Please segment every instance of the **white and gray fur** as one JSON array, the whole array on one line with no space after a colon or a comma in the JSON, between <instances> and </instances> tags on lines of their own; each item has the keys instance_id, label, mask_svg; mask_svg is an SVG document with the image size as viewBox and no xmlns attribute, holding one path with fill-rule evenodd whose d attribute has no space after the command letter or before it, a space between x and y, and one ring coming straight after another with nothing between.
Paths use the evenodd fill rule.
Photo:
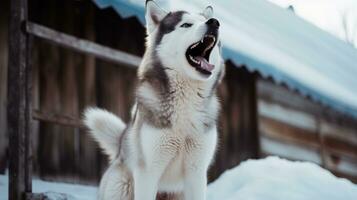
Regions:
<instances>
[{"instance_id":1,"label":"white and gray fur","mask_svg":"<svg viewBox=\"0 0 357 200\"><path fill-rule=\"evenodd\" d=\"M202 38L206 30L205 22L210 18L213 12L212 7L207 7L202 13L196 14L180 11L169 13L163 10L153 1L147 1L146 9L147 31L147 48L141 64L138 70L138 86L136 92L136 103L132 110L132 120L126 125L116 116L104 110L92 108L86 110L84 122L100 145L103 150L109 155L111 162L109 167L103 176L100 185L98 199L105 200L154 200L158 192L172 193L172 199L201 200L206 199L207 170L214 156L217 142L217 120L219 109L219 104L216 94L216 89L224 74L224 67L220 52L219 45L215 46L210 55L210 63L216 65L210 76L203 76L191 66L188 63L184 55L188 47ZM181 28L180 24L189 22L194 25L188 29Z\"/></svg>"}]
</instances>

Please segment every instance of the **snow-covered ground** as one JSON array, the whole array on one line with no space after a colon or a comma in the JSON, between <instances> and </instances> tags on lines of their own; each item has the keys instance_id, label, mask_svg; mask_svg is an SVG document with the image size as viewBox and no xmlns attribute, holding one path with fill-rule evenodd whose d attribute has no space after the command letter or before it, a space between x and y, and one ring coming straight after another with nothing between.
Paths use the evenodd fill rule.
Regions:
<instances>
[{"instance_id":1,"label":"snow-covered ground","mask_svg":"<svg viewBox=\"0 0 357 200\"><path fill-rule=\"evenodd\" d=\"M234 169L228 170L215 181L208 186L208 200L357 200L357 185L355 185L348 180L336 177L328 171L315 164L306 162L294 162L276 157L267 157L269 158L258 160L249 160L243 163Z\"/></svg>"},{"instance_id":2,"label":"snow-covered ground","mask_svg":"<svg viewBox=\"0 0 357 200\"><path fill-rule=\"evenodd\" d=\"M33 192L36 193L45 193L51 198L60 200L65 199L60 197L64 195L62 194L67 194L66 197L72 200L95 200L96 198L97 188L93 186L88 186L71 184L63 183L48 182L34 179L32 183L33 183ZM0 175L0 200L7 200L8 198L8 177L3 175Z\"/></svg>"},{"instance_id":3,"label":"snow-covered ground","mask_svg":"<svg viewBox=\"0 0 357 200\"><path fill-rule=\"evenodd\" d=\"M314 164L305 162L295 162L289 161L275 157L269 157L265 159L255 160L249 160L234 168L225 172L219 179L209 185L207 200L296 200L357 200L357 186L345 179L337 178L329 172ZM33 180L33 192L46 192L51 196L62 196L56 193L66 193L76 200L94 200L96 197L96 188L91 186L82 186L70 184L56 183L47 182L39 180ZM0 200L7 199L8 182L7 176L0 176Z\"/></svg>"}]
</instances>

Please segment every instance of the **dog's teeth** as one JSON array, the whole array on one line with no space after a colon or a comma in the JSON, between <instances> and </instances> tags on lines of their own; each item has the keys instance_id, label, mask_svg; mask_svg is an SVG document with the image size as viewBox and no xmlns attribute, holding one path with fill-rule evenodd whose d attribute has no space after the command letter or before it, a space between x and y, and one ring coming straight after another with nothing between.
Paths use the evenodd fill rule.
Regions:
<instances>
[{"instance_id":1,"label":"dog's teeth","mask_svg":"<svg viewBox=\"0 0 357 200\"><path fill-rule=\"evenodd\" d=\"M191 46L191 49L195 48L198 44L199 43L195 43L195 44Z\"/></svg>"},{"instance_id":2,"label":"dog's teeth","mask_svg":"<svg viewBox=\"0 0 357 200\"><path fill-rule=\"evenodd\" d=\"M204 54L206 54L207 51L213 47L214 42L213 42L209 44L210 45L206 47L203 53Z\"/></svg>"},{"instance_id":3,"label":"dog's teeth","mask_svg":"<svg viewBox=\"0 0 357 200\"><path fill-rule=\"evenodd\" d=\"M195 59L190 55L189 56L192 62L196 63L197 64L201 63Z\"/></svg>"}]
</instances>

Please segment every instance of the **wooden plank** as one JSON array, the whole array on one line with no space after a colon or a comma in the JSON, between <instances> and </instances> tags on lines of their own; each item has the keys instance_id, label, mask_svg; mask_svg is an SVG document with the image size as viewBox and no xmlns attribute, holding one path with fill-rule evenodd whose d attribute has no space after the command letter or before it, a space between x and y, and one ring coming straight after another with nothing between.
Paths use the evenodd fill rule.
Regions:
<instances>
[{"instance_id":1,"label":"wooden plank","mask_svg":"<svg viewBox=\"0 0 357 200\"><path fill-rule=\"evenodd\" d=\"M323 138L323 135L321 131L321 119L318 119L319 122L317 126L317 130L320 146L321 144L320 151L320 152L322 163L321 165L326 168L329 157L328 158L328 153L327 153Z\"/></svg>"},{"instance_id":2,"label":"wooden plank","mask_svg":"<svg viewBox=\"0 0 357 200\"><path fill-rule=\"evenodd\" d=\"M290 125L276 120L268 117L260 116L259 120L260 122L260 126L259 128L262 135L273 139L283 141L281 142L293 143L309 147L315 148L319 148L320 145L319 142L318 134L305 129L300 128L296 127Z\"/></svg>"},{"instance_id":3,"label":"wooden plank","mask_svg":"<svg viewBox=\"0 0 357 200\"><path fill-rule=\"evenodd\" d=\"M313 101L309 98L306 97L295 91L290 89L283 85L279 85L275 83L270 80L263 79L259 79L258 84L258 94L259 98L264 100L267 102L276 103L281 105L287 107L307 113L314 115L317 117L322 118L330 122L336 123L337 122L345 126L349 126L353 127L357 129L356 119L346 115L320 103Z\"/></svg>"},{"instance_id":4,"label":"wooden plank","mask_svg":"<svg viewBox=\"0 0 357 200\"><path fill-rule=\"evenodd\" d=\"M0 33L0 125L1 129L0 130L0 173L5 175L5 172L8 167L8 157L7 153L8 145L8 137L6 132L7 128L7 98L7 83L8 49L8 29L10 5L10 0L2 0L0 3L1 12L0 13L0 28L1 26Z\"/></svg>"},{"instance_id":5,"label":"wooden plank","mask_svg":"<svg viewBox=\"0 0 357 200\"><path fill-rule=\"evenodd\" d=\"M105 155L98 153L97 145L93 145L93 138L88 137L87 130L82 129L82 130L77 131L78 137L76 138L78 142L75 145L76 165L80 180L86 182L88 181L98 183L101 174L99 168L100 158ZM79 65L77 73L81 73L78 88L78 114L89 105L96 105L97 93L98 88L96 87L97 81L96 57L89 55L85 55L82 59L83 64ZM84 4L85 13L81 13L75 24L81 24L78 29L82 30L85 37L92 41L99 41L96 35L95 23L96 18L95 13L95 6L94 8L90 2ZM117 70L121 70L126 69L116 67ZM117 79L121 79L120 75ZM109 97L113 97L111 93ZM111 83L106 86L109 87ZM90 168L86 166L92 166ZM108 65L112 64L106 63Z\"/></svg>"},{"instance_id":6,"label":"wooden plank","mask_svg":"<svg viewBox=\"0 0 357 200\"><path fill-rule=\"evenodd\" d=\"M33 37L28 35L27 38L27 53L26 64L27 62L26 72L25 77L26 75L26 86L25 90L26 94L25 93L26 101L26 114L25 119L26 121L25 126L26 124L25 130L26 128L25 141L25 180L26 188L28 188L26 192L28 192L32 190L32 155L33 157L32 150L32 122L31 118L32 114L32 53Z\"/></svg>"},{"instance_id":7,"label":"wooden plank","mask_svg":"<svg viewBox=\"0 0 357 200\"><path fill-rule=\"evenodd\" d=\"M60 46L49 43L45 40L40 40L36 38L37 61L36 65L39 69L39 105L35 109L40 109L45 113L65 113L63 106L63 99L65 94L61 93L67 83L66 77L69 76L67 68L68 60L67 53L76 54L76 57L82 57L76 52L72 52L65 48L60 48ZM39 123L37 160L38 172L42 177L59 181L61 179L50 176L54 173L60 177L66 177L77 169L73 168L74 158L73 143L74 139L73 128L69 129L65 129L66 127L60 126L54 123L43 123L43 121L38 121ZM34 1L34 8L33 12L39 17L38 21L51 27L56 27L69 32L66 28L69 24L73 24L76 19L65 17L69 14L74 12L58 12L58 10L73 10L73 7L68 7L69 1L46 1L40 2ZM76 88L79 83L69 86ZM73 64L71 67L78 70ZM49 13L46 15L41 15L41 13ZM61 160L67 162L58 162ZM81 74L78 74L79 79ZM73 25L76 27L79 25ZM77 65L83 65L79 63ZM50 152L56 152L54 154Z\"/></svg>"},{"instance_id":8,"label":"wooden plank","mask_svg":"<svg viewBox=\"0 0 357 200\"><path fill-rule=\"evenodd\" d=\"M278 85L270 81L262 79L259 79L258 84L258 92L259 98L260 98L267 102L276 103L281 105L285 107L291 108L295 110L299 110L303 112L315 115L319 115L324 112L323 108L317 104L300 95L296 92L291 91L286 87L281 86L283 85Z\"/></svg>"},{"instance_id":9,"label":"wooden plank","mask_svg":"<svg viewBox=\"0 0 357 200\"><path fill-rule=\"evenodd\" d=\"M314 152L322 154L320 164L324 167L349 176L356 176L355 168L357 165L357 146L353 142L344 140L341 138L335 137L331 135L322 135L315 133L308 133L308 131L295 127L289 125L279 121L265 117L260 117L260 127L262 139L262 151L273 153L277 155L282 155L286 157L298 159L291 153L287 153L291 147L297 145L304 149L314 148ZM280 151L276 148L280 146ZM303 160L300 157L299 160ZM305 153L304 155L309 155Z\"/></svg>"},{"instance_id":10,"label":"wooden plank","mask_svg":"<svg viewBox=\"0 0 357 200\"><path fill-rule=\"evenodd\" d=\"M317 132L318 125L318 121L316 117L316 116L310 114L305 112L281 105L282 104L268 102L261 99L258 102L259 115L277 120L290 125L304 129L306 129L312 132Z\"/></svg>"},{"instance_id":11,"label":"wooden plank","mask_svg":"<svg viewBox=\"0 0 357 200\"><path fill-rule=\"evenodd\" d=\"M10 13L9 40L8 86L8 105L7 109L8 123L9 147L9 173L9 200L19 200L24 198L25 192L31 192L31 186L28 181L30 179L28 171L28 147L29 139L28 135L29 125L29 94L27 90L29 86L27 73L29 72L27 60L28 43L26 34L23 30L23 25L27 18L27 0L12 0L11 3Z\"/></svg>"},{"instance_id":12,"label":"wooden plank","mask_svg":"<svg viewBox=\"0 0 357 200\"><path fill-rule=\"evenodd\" d=\"M333 123L329 123L324 120L320 120L320 128L321 142L327 155L332 154L345 157L349 157L351 159L357 161L357 134L356 130L351 127L343 126L339 124Z\"/></svg>"},{"instance_id":13,"label":"wooden plank","mask_svg":"<svg viewBox=\"0 0 357 200\"><path fill-rule=\"evenodd\" d=\"M342 139L341 138L329 135L321 135L320 139L320 134L314 133L307 130L292 126L289 125L271 118L260 116L260 132L263 136L286 143L296 144L308 147L318 148L323 151L326 151L324 156L327 156L332 153L341 156L346 156L357 161L357 145L353 142Z\"/></svg>"},{"instance_id":14,"label":"wooden plank","mask_svg":"<svg viewBox=\"0 0 357 200\"><path fill-rule=\"evenodd\" d=\"M324 146L328 152L333 152L334 154L338 154L342 156L346 156L351 158L355 160L357 163L357 145L348 141L339 139L339 138L328 136L324 136L323 139Z\"/></svg>"},{"instance_id":15,"label":"wooden plank","mask_svg":"<svg viewBox=\"0 0 357 200\"><path fill-rule=\"evenodd\" d=\"M46 198L47 197L43 194L41 193L26 193L26 200L45 200Z\"/></svg>"},{"instance_id":16,"label":"wooden plank","mask_svg":"<svg viewBox=\"0 0 357 200\"><path fill-rule=\"evenodd\" d=\"M86 40L82 39L60 32L54 30L47 27L30 22L27 22L26 27L27 32L39 38L41 38L60 46L64 47L84 53L90 54L107 61L113 62L119 64L125 65L129 67L137 68L140 65L141 59L140 57L133 55L117 50L108 47Z\"/></svg>"},{"instance_id":17,"label":"wooden plank","mask_svg":"<svg viewBox=\"0 0 357 200\"><path fill-rule=\"evenodd\" d=\"M33 119L45 122L48 122L58 124L60 125L73 127L80 128L85 128L85 127L81 120L76 117L72 116L58 114L54 113L50 113L37 110L34 110L33 113Z\"/></svg>"},{"instance_id":18,"label":"wooden plank","mask_svg":"<svg viewBox=\"0 0 357 200\"><path fill-rule=\"evenodd\" d=\"M329 136L333 137L338 138L341 140L350 141L348 142L353 143L357 145L357 128L351 127L352 126L347 126L337 123L331 123L325 120L320 120L320 130L321 134L325 136Z\"/></svg>"},{"instance_id":19,"label":"wooden plank","mask_svg":"<svg viewBox=\"0 0 357 200\"><path fill-rule=\"evenodd\" d=\"M350 158L332 154L331 154L327 157L326 168L328 168L337 171L342 172L346 174L357 176L357 161Z\"/></svg>"},{"instance_id":20,"label":"wooden plank","mask_svg":"<svg viewBox=\"0 0 357 200\"><path fill-rule=\"evenodd\" d=\"M238 136L237 140L238 144L238 149L242 156L241 159L244 160L250 158L258 158L259 154L258 112L257 107L257 75L249 72L244 68L239 68L235 74L235 76L231 76L227 73L227 78L233 79L233 83L227 87L234 87L234 92L235 90L237 96L238 104L236 108L238 113L238 118L234 119L238 125L238 133L230 133ZM227 64L232 66L230 67L236 67L229 63Z\"/></svg>"},{"instance_id":21,"label":"wooden plank","mask_svg":"<svg viewBox=\"0 0 357 200\"><path fill-rule=\"evenodd\" d=\"M319 152L317 149L310 148L306 148L305 146L298 145L296 144L286 143L266 137L260 137L261 149L261 155L274 155L294 160L298 160L314 162L314 163L321 164L321 160Z\"/></svg>"},{"instance_id":22,"label":"wooden plank","mask_svg":"<svg viewBox=\"0 0 357 200\"><path fill-rule=\"evenodd\" d=\"M54 192L47 192L45 193L27 193L26 196L26 200L69 200L73 199L73 196L67 194Z\"/></svg>"}]
</instances>

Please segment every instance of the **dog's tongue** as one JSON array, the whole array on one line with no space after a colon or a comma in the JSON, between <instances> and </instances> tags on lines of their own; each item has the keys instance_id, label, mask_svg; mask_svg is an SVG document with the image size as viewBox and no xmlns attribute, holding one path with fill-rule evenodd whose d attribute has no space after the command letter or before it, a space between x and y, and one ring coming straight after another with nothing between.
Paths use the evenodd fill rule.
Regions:
<instances>
[{"instance_id":1,"label":"dog's tongue","mask_svg":"<svg viewBox=\"0 0 357 200\"><path fill-rule=\"evenodd\" d=\"M214 69L214 65L213 65L209 63L208 62L205 58L201 56L197 56L196 58L195 56L195 59L200 61L200 64L201 68L202 68L210 72Z\"/></svg>"}]
</instances>

